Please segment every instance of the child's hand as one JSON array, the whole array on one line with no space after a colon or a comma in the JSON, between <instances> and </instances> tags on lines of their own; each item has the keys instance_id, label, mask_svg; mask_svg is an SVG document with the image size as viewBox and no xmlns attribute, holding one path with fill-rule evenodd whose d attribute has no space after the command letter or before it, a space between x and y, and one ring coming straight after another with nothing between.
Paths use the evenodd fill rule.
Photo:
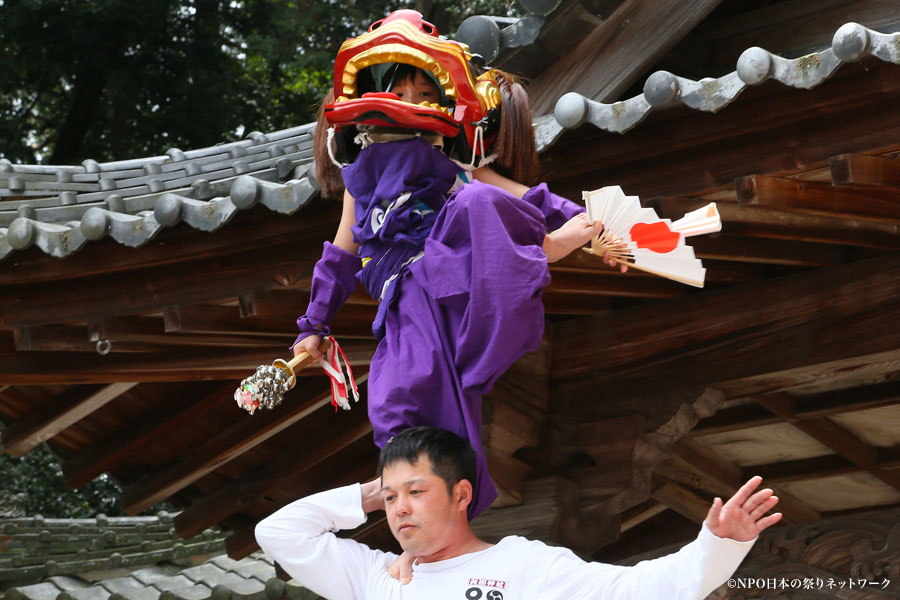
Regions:
<instances>
[{"instance_id":1,"label":"child's hand","mask_svg":"<svg viewBox=\"0 0 900 600\"><path fill-rule=\"evenodd\" d=\"M589 242L592 238L599 234L602 228L600 223L591 223L585 213L578 213L558 229L546 235L543 246L548 262L555 262L567 256L573 251Z\"/></svg>"},{"instance_id":2,"label":"child's hand","mask_svg":"<svg viewBox=\"0 0 900 600\"><path fill-rule=\"evenodd\" d=\"M319 349L322 339L317 335L311 335L298 342L293 348L293 356L296 357L302 352L306 352L315 360L321 359L323 355Z\"/></svg>"},{"instance_id":3,"label":"child's hand","mask_svg":"<svg viewBox=\"0 0 900 600\"><path fill-rule=\"evenodd\" d=\"M411 580L412 576L412 566L415 560L412 555L404 551L388 569L389 575L394 578L399 580L404 585L408 584Z\"/></svg>"}]
</instances>

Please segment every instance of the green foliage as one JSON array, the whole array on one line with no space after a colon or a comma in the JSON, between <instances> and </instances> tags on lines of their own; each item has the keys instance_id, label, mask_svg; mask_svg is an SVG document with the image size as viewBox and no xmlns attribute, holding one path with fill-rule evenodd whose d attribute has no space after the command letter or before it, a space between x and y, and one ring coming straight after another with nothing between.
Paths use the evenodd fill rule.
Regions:
<instances>
[{"instance_id":1,"label":"green foliage","mask_svg":"<svg viewBox=\"0 0 900 600\"><path fill-rule=\"evenodd\" d=\"M274 130L298 125L314 120L315 106L329 86L334 57L341 42L364 31L371 22L386 15L389 9L374 0L151 0L0 0L0 155L16 162L68 164L89 158L106 161L161 154L171 147L198 148L238 139L251 130ZM449 0L419 0L404 6L418 9L445 33L453 33L461 20L472 14L511 14L510 0L477 0L462 6Z\"/></svg>"},{"instance_id":2,"label":"green foliage","mask_svg":"<svg viewBox=\"0 0 900 600\"><path fill-rule=\"evenodd\" d=\"M17 460L5 454L0 455L0 489L15 494L24 494L23 507L27 516L38 514L53 518L90 518L101 512L111 516L118 516L123 514L119 497L122 489L112 480L104 475L95 479L78 490L71 489L63 482L61 469L57 459L41 445Z\"/></svg>"}]
</instances>

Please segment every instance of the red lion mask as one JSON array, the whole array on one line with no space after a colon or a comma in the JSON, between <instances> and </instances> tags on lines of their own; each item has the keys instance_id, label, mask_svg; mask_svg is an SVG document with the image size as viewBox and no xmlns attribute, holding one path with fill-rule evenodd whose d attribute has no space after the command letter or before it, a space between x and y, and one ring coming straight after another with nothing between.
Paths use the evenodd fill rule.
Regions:
<instances>
[{"instance_id":1,"label":"red lion mask","mask_svg":"<svg viewBox=\"0 0 900 600\"><path fill-rule=\"evenodd\" d=\"M343 42L336 58L334 74L334 101L324 106L324 116L335 130L340 160L349 161L358 151L352 141L359 125L436 132L444 137L444 151L453 158L463 162L472 162L473 153L484 154L492 146L498 128L501 94L492 71L482 69L472 62L473 57L467 45L446 39L438 35L437 29L415 10L398 10L371 25L367 33ZM383 74L398 63L410 65L430 74L442 93L442 102L413 104L402 101L396 94L380 90Z\"/></svg>"}]
</instances>

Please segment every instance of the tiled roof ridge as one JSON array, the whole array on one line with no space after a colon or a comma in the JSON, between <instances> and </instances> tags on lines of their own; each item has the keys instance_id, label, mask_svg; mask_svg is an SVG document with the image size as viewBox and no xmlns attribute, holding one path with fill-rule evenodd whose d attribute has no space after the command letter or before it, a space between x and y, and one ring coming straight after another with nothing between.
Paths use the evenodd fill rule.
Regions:
<instances>
[{"instance_id":1,"label":"tiled roof ridge","mask_svg":"<svg viewBox=\"0 0 900 600\"><path fill-rule=\"evenodd\" d=\"M0 587L6 582L34 582L46 577L71 575L88 571L101 571L113 569L126 569L196 556L222 552L224 545L225 533L211 529L189 540L184 540L176 535L173 525L173 515L161 510L156 516L134 517L111 517L101 514L89 519L44 518L40 515L22 518L0 519Z\"/></svg>"},{"instance_id":2,"label":"tiled roof ridge","mask_svg":"<svg viewBox=\"0 0 900 600\"><path fill-rule=\"evenodd\" d=\"M176 571L171 568L156 566L134 571L125 576L105 579L90 583L78 578L62 576L51 577L41 583L10 588L5 595L5 600L279 600L286 597L295 600L315 600L317 596L293 581L285 582L277 578L274 565L264 553L257 552L237 562L224 555L215 556L201 564Z\"/></svg>"},{"instance_id":3,"label":"tiled roof ridge","mask_svg":"<svg viewBox=\"0 0 900 600\"><path fill-rule=\"evenodd\" d=\"M121 244L132 247L141 246L156 236L161 229L183 222L202 231L218 230L237 213L259 203L276 212L291 214L308 203L316 188L312 173L312 140L315 124L311 123L267 134L252 132L245 140L189 151L170 149L166 155L105 163L88 160L77 166L16 165L0 158L0 261L13 252L36 245L46 253L56 257L69 256L90 241L109 236Z\"/></svg>"},{"instance_id":4,"label":"tiled roof ridge","mask_svg":"<svg viewBox=\"0 0 900 600\"><path fill-rule=\"evenodd\" d=\"M885 62L900 64L900 33L880 33L853 22L842 25L834 34L830 48L793 59L787 59L757 47L748 48L739 57L735 71L718 78L706 78L696 81L680 77L666 71L658 71L649 76L645 83L643 93L629 99L608 104L598 102L574 92L567 93L557 101L553 113L537 118L534 122L539 151L553 145L565 129L572 129L588 123L609 132L624 133L643 121L654 109L665 107L677 102L699 111L716 112L733 101L746 87L758 85L771 79L791 87L810 89L820 84L834 74L842 64L857 61L867 56L873 56Z\"/></svg>"}]
</instances>

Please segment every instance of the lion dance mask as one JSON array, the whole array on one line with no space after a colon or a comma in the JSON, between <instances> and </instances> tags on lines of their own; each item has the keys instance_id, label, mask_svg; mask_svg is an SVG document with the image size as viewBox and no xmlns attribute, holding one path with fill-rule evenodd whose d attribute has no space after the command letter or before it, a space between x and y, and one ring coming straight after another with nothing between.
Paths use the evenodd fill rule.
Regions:
<instances>
[{"instance_id":1,"label":"lion dance mask","mask_svg":"<svg viewBox=\"0 0 900 600\"><path fill-rule=\"evenodd\" d=\"M414 10L398 10L371 25L367 33L343 42L336 58L334 74L334 101L324 106L324 116L334 130L339 160L351 163L360 149L353 141L360 125L364 129L411 130L433 132L443 136L444 152L453 159L466 163L475 162L475 156L485 156L492 146L498 129L501 94L493 71L482 69L474 61L468 46L439 36L436 28ZM415 104L402 101L399 96L389 91L392 71L400 64L412 65L430 75L441 91L441 101Z\"/></svg>"}]
</instances>

